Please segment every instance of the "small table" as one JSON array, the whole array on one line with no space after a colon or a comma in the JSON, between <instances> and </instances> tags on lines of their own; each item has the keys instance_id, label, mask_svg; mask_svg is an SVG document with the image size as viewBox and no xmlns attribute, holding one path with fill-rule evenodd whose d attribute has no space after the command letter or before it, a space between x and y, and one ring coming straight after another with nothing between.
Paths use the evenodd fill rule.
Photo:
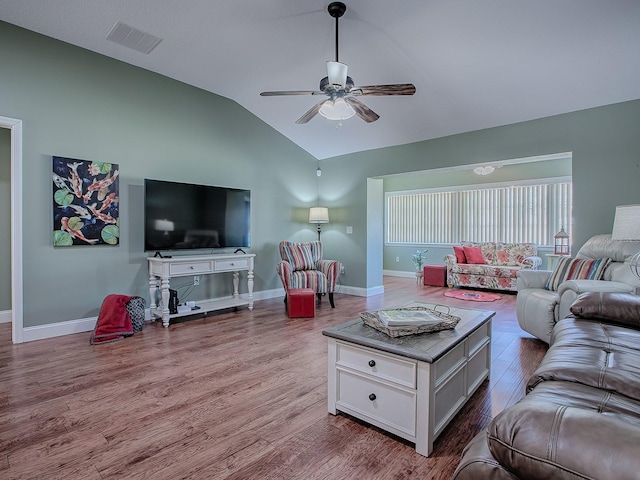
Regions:
<instances>
[{"instance_id":1,"label":"small table","mask_svg":"<svg viewBox=\"0 0 640 480\"><path fill-rule=\"evenodd\" d=\"M394 338L363 324L360 318L323 331L328 338L328 412L335 415L339 410L415 443L417 453L428 456L432 453L435 439L490 374L491 319L496 312L452 307L449 314L462 318L455 329ZM410 306L430 305L416 302Z\"/></svg>"},{"instance_id":2,"label":"small table","mask_svg":"<svg viewBox=\"0 0 640 480\"><path fill-rule=\"evenodd\" d=\"M210 311L248 305L249 311L253 309L254 260L255 254L245 254L221 254L166 257L148 257L149 273L150 310L152 315L161 317L164 328L169 327L170 319L179 316L193 314L189 311L184 313L170 314L169 307L170 278L190 276L197 277L201 275L231 273L233 274L233 296L197 302L201 313ZM248 293L246 297L240 297L238 288L240 271L247 271L247 285ZM160 306L156 305L156 291L160 288L162 302Z\"/></svg>"}]
</instances>

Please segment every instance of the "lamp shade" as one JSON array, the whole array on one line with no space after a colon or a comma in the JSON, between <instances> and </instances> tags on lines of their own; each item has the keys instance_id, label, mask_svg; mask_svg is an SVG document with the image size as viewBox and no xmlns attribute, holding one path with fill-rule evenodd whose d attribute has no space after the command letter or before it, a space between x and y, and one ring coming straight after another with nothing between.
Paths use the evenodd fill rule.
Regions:
<instances>
[{"instance_id":1,"label":"lamp shade","mask_svg":"<svg viewBox=\"0 0 640 480\"><path fill-rule=\"evenodd\" d=\"M615 216L612 235L612 240L640 240L640 205L623 205L621 206L617 206Z\"/></svg>"},{"instance_id":2,"label":"lamp shade","mask_svg":"<svg viewBox=\"0 0 640 480\"><path fill-rule=\"evenodd\" d=\"M318 224L323 223L328 223L329 219L328 208L324 207L311 207L309 211L309 223L314 223Z\"/></svg>"}]
</instances>

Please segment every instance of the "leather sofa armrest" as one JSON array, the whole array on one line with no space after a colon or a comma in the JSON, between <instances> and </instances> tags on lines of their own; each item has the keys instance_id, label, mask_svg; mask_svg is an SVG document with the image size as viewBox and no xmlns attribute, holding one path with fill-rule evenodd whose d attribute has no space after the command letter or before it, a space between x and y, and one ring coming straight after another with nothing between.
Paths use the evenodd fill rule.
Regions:
<instances>
[{"instance_id":1,"label":"leather sofa armrest","mask_svg":"<svg viewBox=\"0 0 640 480\"><path fill-rule=\"evenodd\" d=\"M552 272L548 270L533 270L527 269L525 270L521 270L517 272L517 290L519 291L525 289L534 288L543 289Z\"/></svg>"},{"instance_id":2,"label":"leather sofa armrest","mask_svg":"<svg viewBox=\"0 0 640 480\"><path fill-rule=\"evenodd\" d=\"M608 292L631 293L634 287L622 282L599 280L569 280L562 283L558 287L558 293L561 297L566 292L570 290L578 294L589 292Z\"/></svg>"},{"instance_id":3,"label":"leather sofa armrest","mask_svg":"<svg viewBox=\"0 0 640 480\"><path fill-rule=\"evenodd\" d=\"M524 269L528 269L537 270L542 264L542 258L538 256L531 256L524 258L520 266Z\"/></svg>"},{"instance_id":4,"label":"leather sofa armrest","mask_svg":"<svg viewBox=\"0 0 640 480\"><path fill-rule=\"evenodd\" d=\"M488 436L489 448L493 456L501 465L520 478L541 478L559 480L574 480L578 478L606 480L616 480L637 478L637 473L640 469L640 456L636 453L640 442L640 428L625 415L605 414L595 410L555 404L538 399L534 401L523 401L505 410L494 419L489 427Z\"/></svg>"}]
</instances>

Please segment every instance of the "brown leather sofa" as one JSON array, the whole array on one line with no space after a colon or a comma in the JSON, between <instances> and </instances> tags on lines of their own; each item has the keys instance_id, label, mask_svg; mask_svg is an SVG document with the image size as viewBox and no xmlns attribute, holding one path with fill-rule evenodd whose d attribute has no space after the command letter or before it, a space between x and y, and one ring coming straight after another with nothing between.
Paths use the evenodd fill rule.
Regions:
<instances>
[{"instance_id":1,"label":"brown leather sofa","mask_svg":"<svg viewBox=\"0 0 640 480\"><path fill-rule=\"evenodd\" d=\"M613 480L640 479L640 297L628 293L593 292L580 295L571 307L572 315L558 322L553 328L549 350L528 382L527 396L495 417L487 429L475 437L466 448L453 478L457 480L493 480L582 479Z\"/></svg>"}]
</instances>

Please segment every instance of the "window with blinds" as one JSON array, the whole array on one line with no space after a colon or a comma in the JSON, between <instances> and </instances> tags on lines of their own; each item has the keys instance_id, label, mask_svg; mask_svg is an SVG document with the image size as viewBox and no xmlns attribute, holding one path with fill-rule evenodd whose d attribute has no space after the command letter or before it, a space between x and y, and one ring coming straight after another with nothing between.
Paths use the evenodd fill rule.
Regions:
<instances>
[{"instance_id":1,"label":"window with blinds","mask_svg":"<svg viewBox=\"0 0 640 480\"><path fill-rule=\"evenodd\" d=\"M387 192L386 197L386 243L403 245L438 244L450 244L468 241L532 242L540 246L551 246L554 242L553 237L563 226L570 235L572 190L571 178L547 179L513 185L496 184L452 189L445 191L441 189L401 192Z\"/></svg>"}]
</instances>

